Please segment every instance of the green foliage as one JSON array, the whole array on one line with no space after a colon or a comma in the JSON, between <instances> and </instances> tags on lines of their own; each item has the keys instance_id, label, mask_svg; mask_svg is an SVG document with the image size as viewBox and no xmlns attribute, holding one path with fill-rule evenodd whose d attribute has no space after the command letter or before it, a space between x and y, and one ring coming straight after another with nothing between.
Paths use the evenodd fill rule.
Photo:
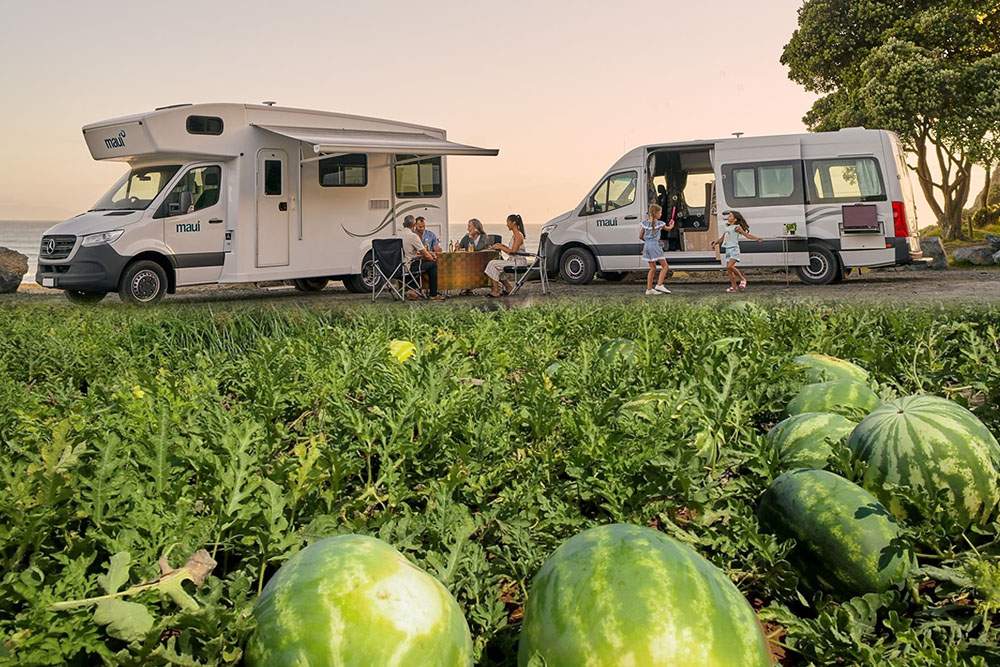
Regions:
<instances>
[{"instance_id":1,"label":"green foliage","mask_svg":"<svg viewBox=\"0 0 1000 667\"><path fill-rule=\"evenodd\" d=\"M762 533L754 516L756 500L779 472L762 435L776 422L803 378L790 361L807 351L833 355L867 368L885 396L934 392L970 406L994 433L1000 432L1000 312L985 309L904 311L874 308L640 305L595 308L586 304L494 312L357 308L347 311L179 308L147 310L7 307L0 340L0 664L237 665L253 625L250 609L259 589L288 557L319 537L353 532L383 538L446 585L467 615L480 665L513 665L527 584L559 544L585 528L616 522L657 527L719 565L766 617L785 626L789 655L803 664L991 664L999 658L995 576L999 548L996 522L958 536L938 521L904 527L923 567L910 590L846 601L802 587L788 556L793 544ZM53 610L57 603L123 592L164 577L160 557L176 562L204 547L218 564L199 588L179 577L170 597L151 590L114 598L144 606L153 625L134 608L104 610L96 624L93 604ZM628 357L602 362L599 349L619 336L635 345ZM418 352L401 365L387 352L390 340L412 340ZM853 479L859 477L839 447L830 468Z\"/></svg>"}]
</instances>

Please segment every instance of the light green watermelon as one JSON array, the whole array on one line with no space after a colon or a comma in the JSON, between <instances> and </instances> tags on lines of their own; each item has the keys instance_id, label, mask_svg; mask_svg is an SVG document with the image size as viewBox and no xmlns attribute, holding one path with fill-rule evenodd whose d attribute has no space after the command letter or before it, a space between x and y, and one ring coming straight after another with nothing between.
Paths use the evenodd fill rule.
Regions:
<instances>
[{"instance_id":1,"label":"light green watermelon","mask_svg":"<svg viewBox=\"0 0 1000 667\"><path fill-rule=\"evenodd\" d=\"M472 641L468 627L458 603L440 582L412 564L393 547L377 539L358 535L346 535L319 540L291 557L267 583L253 610L258 625L246 648L247 667L327 666L370 667L374 665L464 667L472 665Z\"/></svg>"},{"instance_id":2,"label":"light green watermelon","mask_svg":"<svg viewBox=\"0 0 1000 667\"><path fill-rule=\"evenodd\" d=\"M804 468L822 469L826 467L833 445L846 440L857 424L840 415L829 413L805 412L788 418L772 427L766 435L766 440L776 453L783 469Z\"/></svg>"},{"instance_id":3,"label":"light green watermelon","mask_svg":"<svg viewBox=\"0 0 1000 667\"><path fill-rule=\"evenodd\" d=\"M848 361L824 354L811 353L798 356L794 360L795 364L805 369L810 383L845 380L867 383L870 375L868 371Z\"/></svg>"},{"instance_id":4,"label":"light green watermelon","mask_svg":"<svg viewBox=\"0 0 1000 667\"><path fill-rule=\"evenodd\" d=\"M590 529L568 540L546 561L531 583L520 639L518 665L541 664L546 667L617 666L670 667L763 667L771 664L766 642L752 608L726 575L686 545L650 528L618 524Z\"/></svg>"},{"instance_id":5,"label":"light green watermelon","mask_svg":"<svg viewBox=\"0 0 1000 667\"><path fill-rule=\"evenodd\" d=\"M965 408L949 400L929 395L918 395L898 399L884 404L865 418L851 434L848 443L855 456L869 464L862 484L881 498L898 516L906 516L907 510L891 499L891 494L883 489L884 482L908 486L919 494L935 494L946 489L954 518L964 527L974 522L985 524L1000 500L1000 445L980 420Z\"/></svg>"},{"instance_id":6,"label":"light green watermelon","mask_svg":"<svg viewBox=\"0 0 1000 667\"><path fill-rule=\"evenodd\" d=\"M612 364L620 362L627 363L632 363L637 359L638 353L638 349L634 341L622 338L615 338L607 341L602 344L598 350L597 356L600 361L606 364Z\"/></svg>"},{"instance_id":7,"label":"light green watermelon","mask_svg":"<svg viewBox=\"0 0 1000 667\"><path fill-rule=\"evenodd\" d=\"M831 412L850 418L861 419L880 404L880 400L871 388L862 383L849 380L837 380L806 385L800 389L798 393L788 404L787 411L790 416L810 412Z\"/></svg>"},{"instance_id":8,"label":"light green watermelon","mask_svg":"<svg viewBox=\"0 0 1000 667\"><path fill-rule=\"evenodd\" d=\"M800 469L783 474L774 481L762 497L758 507L758 516L764 529L785 538L794 538L796 542L792 558L804 576L845 597L883 591L904 581L913 564L912 554L899 543L901 529L887 509L870 493L861 487L829 471Z\"/></svg>"}]
</instances>

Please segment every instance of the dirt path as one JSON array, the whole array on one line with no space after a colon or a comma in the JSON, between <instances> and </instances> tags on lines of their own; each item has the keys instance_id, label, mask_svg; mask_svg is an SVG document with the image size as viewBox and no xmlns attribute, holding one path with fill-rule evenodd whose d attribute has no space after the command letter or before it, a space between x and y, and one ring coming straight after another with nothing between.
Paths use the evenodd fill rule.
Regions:
<instances>
[{"instance_id":1,"label":"dirt path","mask_svg":"<svg viewBox=\"0 0 1000 667\"><path fill-rule=\"evenodd\" d=\"M784 274L751 274L751 288L741 296L727 295L721 274L703 273L675 277L668 284L674 292L673 296L643 297L642 276L636 276L623 283L596 282L586 286L573 286L555 281L548 297L542 297L538 283L531 283L515 298L504 300L512 303L531 304L543 300L586 300L616 302L651 298L690 301L742 298L765 301L812 301L909 305L1000 304L1000 269L953 269L943 272L899 270L873 271L852 277L840 285L812 286L801 284L793 275L787 285ZM262 287L257 285L182 289L178 294L167 296L162 303L199 303L208 304L241 303L262 305L295 304L321 306L370 302L370 296L347 293L337 282L318 294L303 295L285 286ZM0 306L17 303L69 304L60 292L31 285L14 295L0 295ZM448 304L481 304L490 301L482 296L449 298ZM118 303L117 297L109 296L104 303ZM379 302L387 304L392 301L384 296ZM432 307L438 304L419 304Z\"/></svg>"}]
</instances>

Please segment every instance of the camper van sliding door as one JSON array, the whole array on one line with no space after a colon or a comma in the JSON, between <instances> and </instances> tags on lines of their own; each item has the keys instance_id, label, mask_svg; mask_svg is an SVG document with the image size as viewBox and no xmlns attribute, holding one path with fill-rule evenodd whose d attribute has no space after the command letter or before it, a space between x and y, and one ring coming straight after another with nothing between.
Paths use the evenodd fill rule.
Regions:
<instances>
[{"instance_id":1,"label":"camper van sliding door","mask_svg":"<svg viewBox=\"0 0 1000 667\"><path fill-rule=\"evenodd\" d=\"M715 163L720 232L723 226L722 211L737 210L744 215L753 234L762 238L764 242L741 240L742 266L800 266L808 264L808 237L805 218L805 198L801 146L798 137L769 137L720 141L716 146Z\"/></svg>"},{"instance_id":2,"label":"camper van sliding door","mask_svg":"<svg viewBox=\"0 0 1000 667\"><path fill-rule=\"evenodd\" d=\"M289 226L290 222L289 205L290 200L287 156L284 151L273 149L261 149L257 156L256 183L256 267L282 267L289 265Z\"/></svg>"}]
</instances>

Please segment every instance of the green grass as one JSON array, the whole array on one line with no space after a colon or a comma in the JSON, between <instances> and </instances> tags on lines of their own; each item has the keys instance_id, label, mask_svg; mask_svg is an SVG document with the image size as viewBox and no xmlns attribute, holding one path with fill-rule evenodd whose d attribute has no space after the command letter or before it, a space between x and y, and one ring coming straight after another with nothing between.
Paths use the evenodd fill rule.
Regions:
<instances>
[{"instance_id":1,"label":"green grass","mask_svg":"<svg viewBox=\"0 0 1000 667\"><path fill-rule=\"evenodd\" d=\"M786 558L791 546L761 532L754 515L755 501L780 470L762 440L802 378L789 364L798 353L818 351L853 360L873 372L883 398L926 390L969 404L995 433L1000 432L1000 311L762 306L738 302L725 306L558 306L495 312L358 308L335 312L233 308L222 312L171 305L146 311L115 307L84 310L13 305L3 309L0 348L0 664L237 664L253 622L249 612L258 589L291 553L320 536L353 532L381 537L445 583L460 603L472 630L480 665L514 665L521 607L532 575L559 544L585 528L618 521L653 526L692 545L729 575L783 641L789 664L994 664L1000 659L997 605L998 525L957 535L946 530L947 521L907 525L906 536L927 566L914 580L915 589L851 599L811 591ZM94 622L89 608L52 612L51 603L100 594L112 577L98 580L114 553L129 552L132 584L158 576L157 560L165 553L174 567L203 547L219 564L195 596L198 610L185 610L151 592L132 598L150 612L154 625L129 644ZM635 360L599 358L600 344L619 336L636 341ZM661 409L637 414L622 406L649 390L664 390L670 399ZM386 352L391 339L412 340L419 352L401 365Z\"/></svg>"}]
</instances>

